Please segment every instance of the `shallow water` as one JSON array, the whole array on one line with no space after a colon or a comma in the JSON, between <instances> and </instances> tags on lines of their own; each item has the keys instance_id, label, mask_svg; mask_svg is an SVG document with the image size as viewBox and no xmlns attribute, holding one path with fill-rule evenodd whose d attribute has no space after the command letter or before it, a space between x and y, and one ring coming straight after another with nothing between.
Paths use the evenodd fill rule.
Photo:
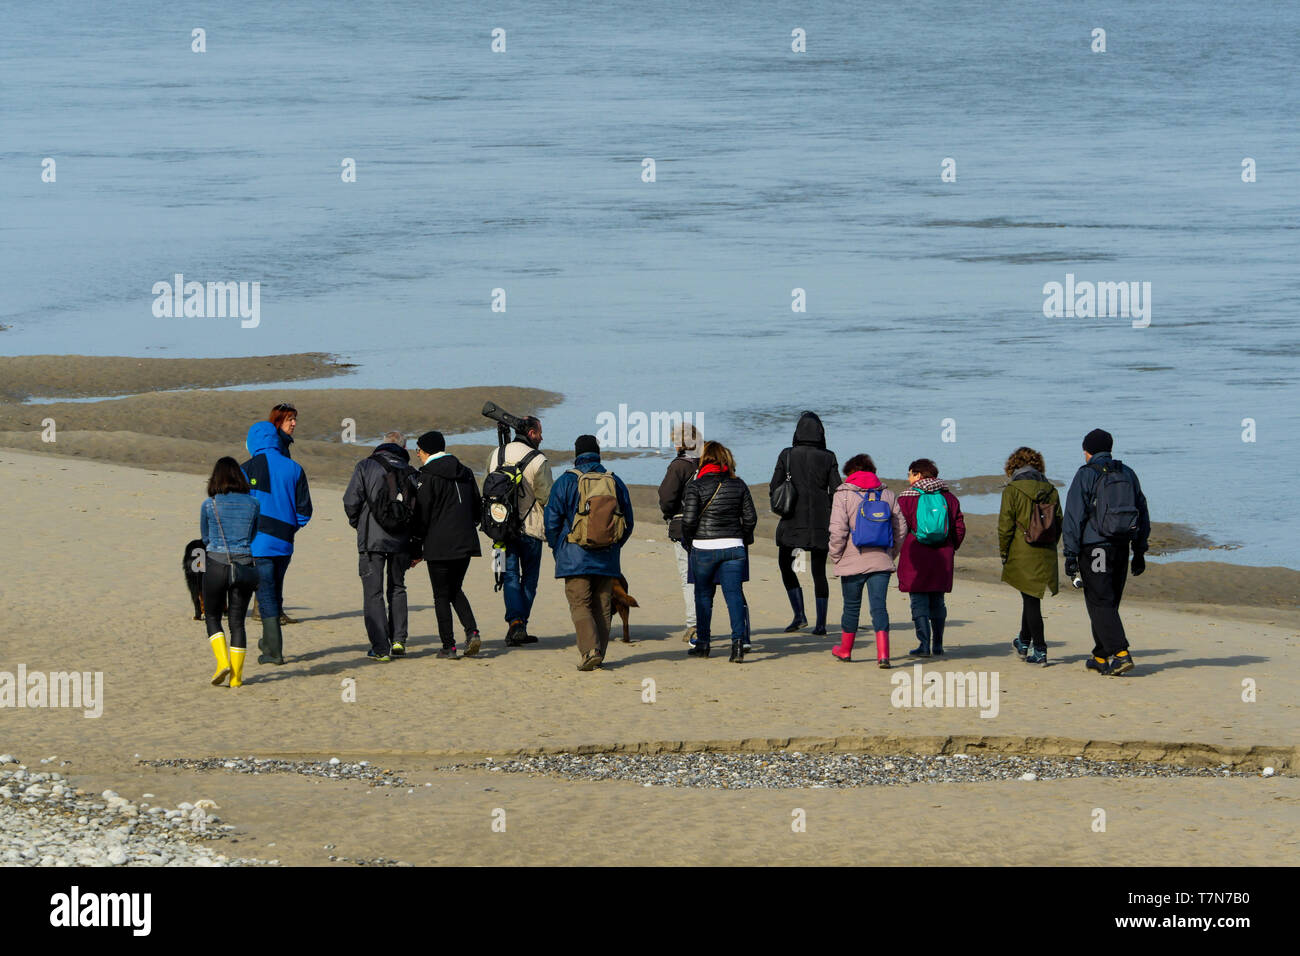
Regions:
<instances>
[{"instance_id":1,"label":"shallow water","mask_svg":"<svg viewBox=\"0 0 1300 956\"><path fill-rule=\"evenodd\" d=\"M8 352L207 356L326 350L362 365L335 386L533 384L568 396L546 419L548 444L564 444L616 409L702 413L706 433L734 446L744 477L765 481L802 408L819 409L840 459L868 450L886 475L928 455L949 475L990 474L1022 442L1042 449L1052 477L1067 478L1081 462L1080 437L1096 425L1115 433L1117 454L1139 470L1157 520L1184 521L1242 549L1212 554L1242 563L1300 565L1300 546L1270 494L1241 493L1254 477L1297 472L1299 130L1296 126L1300 7L1174 2L1139 6L952 3L869 8L846 4L746 5L744 13L672 1L653 5L387 3L375 9L235 1L192 9L130 2L95 8L56 3L8 9L0 46L1 238L0 348ZM260 281L260 325L243 329L236 318L154 318L152 285L180 272L193 281ZM1077 279L1152 283L1151 326L1135 329L1127 318L1045 318L1043 285ZM668 456L619 464L629 480L656 481ZM1107 53L1089 51L1091 29L1107 29ZM490 30L507 29L507 53L490 52ZM190 52L192 28L207 29L207 53ZM808 53L789 51L794 27L807 30ZM1242 157L1258 161L1258 182L1241 182ZM957 183L939 181L944 157L957 159ZM41 158L56 158L57 182L41 182ZM357 182L340 181L342 158L357 160ZM507 313L490 311L492 289L506 289ZM641 182L642 158L656 159L657 182ZM806 289L807 312L791 312L793 288ZM1256 442L1241 440L1246 418L1255 420Z\"/></svg>"}]
</instances>

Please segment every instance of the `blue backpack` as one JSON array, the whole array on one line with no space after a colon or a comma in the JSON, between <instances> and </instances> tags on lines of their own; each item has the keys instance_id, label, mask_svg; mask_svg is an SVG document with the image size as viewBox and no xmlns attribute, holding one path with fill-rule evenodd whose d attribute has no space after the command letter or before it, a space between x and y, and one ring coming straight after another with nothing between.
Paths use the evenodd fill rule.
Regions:
<instances>
[{"instance_id":1,"label":"blue backpack","mask_svg":"<svg viewBox=\"0 0 1300 956\"><path fill-rule=\"evenodd\" d=\"M881 499L880 491L867 491L863 494L852 529L851 540L856 547L870 547L891 548L894 543L892 513L889 504Z\"/></svg>"}]
</instances>

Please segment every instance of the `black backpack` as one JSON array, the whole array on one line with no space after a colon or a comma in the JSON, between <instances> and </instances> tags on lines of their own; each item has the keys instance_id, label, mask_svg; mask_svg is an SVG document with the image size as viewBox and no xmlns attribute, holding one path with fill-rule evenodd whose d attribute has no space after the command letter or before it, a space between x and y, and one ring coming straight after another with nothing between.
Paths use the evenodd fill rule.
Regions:
<instances>
[{"instance_id":1,"label":"black backpack","mask_svg":"<svg viewBox=\"0 0 1300 956\"><path fill-rule=\"evenodd\" d=\"M410 534L413 530L415 509L415 493L410 479L414 469L408 468L395 468L381 457L375 456L374 460L384 469L383 479L372 501L368 502L371 514L379 525L389 534L401 536Z\"/></svg>"},{"instance_id":2,"label":"black backpack","mask_svg":"<svg viewBox=\"0 0 1300 956\"><path fill-rule=\"evenodd\" d=\"M1093 489L1091 510L1095 528L1102 537L1108 540L1133 540L1137 537L1139 524L1139 511L1137 501L1137 489L1132 479L1120 460L1111 460L1109 467L1103 463L1093 463L1089 464L1099 475Z\"/></svg>"},{"instance_id":3,"label":"black backpack","mask_svg":"<svg viewBox=\"0 0 1300 956\"><path fill-rule=\"evenodd\" d=\"M531 509L534 500L524 477L527 466L542 453L534 448L515 464L503 464L505 457L505 446L499 446L498 466L485 477L482 492L482 514L480 525L483 533L498 544L517 539L523 534L524 518ZM524 498L530 499L525 506Z\"/></svg>"}]
</instances>

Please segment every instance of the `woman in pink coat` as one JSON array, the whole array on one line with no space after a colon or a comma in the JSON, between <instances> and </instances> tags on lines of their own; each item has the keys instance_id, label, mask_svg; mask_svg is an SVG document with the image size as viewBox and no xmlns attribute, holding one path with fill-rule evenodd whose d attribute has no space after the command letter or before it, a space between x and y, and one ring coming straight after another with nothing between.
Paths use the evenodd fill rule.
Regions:
<instances>
[{"instance_id":1,"label":"woman in pink coat","mask_svg":"<svg viewBox=\"0 0 1300 956\"><path fill-rule=\"evenodd\" d=\"M909 655L924 658L943 654L943 636L946 619L945 593L952 592L955 554L964 538L965 526L958 500L938 477L938 468L931 459L918 459L909 465L909 488L899 496L898 504L906 520L908 531L902 542L898 567L900 591L910 594L912 616L919 644ZM917 536L931 531L932 517L946 511L946 526L939 529L938 539L926 542ZM924 529L918 523L918 508L924 509Z\"/></svg>"},{"instance_id":2,"label":"woman in pink coat","mask_svg":"<svg viewBox=\"0 0 1300 956\"><path fill-rule=\"evenodd\" d=\"M859 454L849 459L843 468L847 480L839 485L832 499L829 533L829 555L834 564L834 573L840 579L843 601L840 644L831 650L838 660L849 662L858 628L863 588L867 591L873 628L875 632L878 667L889 668L889 621L886 603L888 587L907 526L894 494L877 478L875 464L869 455ZM864 525L854 535L860 521Z\"/></svg>"}]
</instances>

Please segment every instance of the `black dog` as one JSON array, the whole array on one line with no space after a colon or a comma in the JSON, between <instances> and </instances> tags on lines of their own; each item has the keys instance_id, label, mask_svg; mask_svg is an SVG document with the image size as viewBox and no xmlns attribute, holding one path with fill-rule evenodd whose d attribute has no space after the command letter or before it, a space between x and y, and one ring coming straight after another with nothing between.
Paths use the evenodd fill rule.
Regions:
<instances>
[{"instance_id":1,"label":"black dog","mask_svg":"<svg viewBox=\"0 0 1300 956\"><path fill-rule=\"evenodd\" d=\"M194 620L204 620L203 593L203 586L204 574L202 570L206 558L204 545L202 539L194 539L187 544L182 559L182 565L186 582L194 607Z\"/></svg>"}]
</instances>

